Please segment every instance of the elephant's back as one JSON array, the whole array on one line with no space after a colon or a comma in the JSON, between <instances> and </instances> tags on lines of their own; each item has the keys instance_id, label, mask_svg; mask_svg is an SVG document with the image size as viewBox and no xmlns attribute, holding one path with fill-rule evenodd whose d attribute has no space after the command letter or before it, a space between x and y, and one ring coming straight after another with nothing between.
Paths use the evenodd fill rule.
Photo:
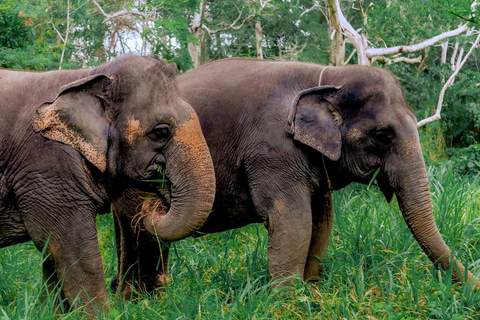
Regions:
<instances>
[{"instance_id":1,"label":"elephant's back","mask_svg":"<svg viewBox=\"0 0 480 320\"><path fill-rule=\"evenodd\" d=\"M39 72L23 71L0 69L0 76L0 161L18 154L23 154L25 149L32 147L39 148L38 141L42 139L39 134L35 133L32 124L36 110L42 103L53 101L59 92L62 86L81 77L85 71L61 71Z\"/></svg>"},{"instance_id":2,"label":"elephant's back","mask_svg":"<svg viewBox=\"0 0 480 320\"><path fill-rule=\"evenodd\" d=\"M53 101L59 92L61 87L84 76L89 71L83 70L60 71L38 72L0 69L0 112L6 116L30 109L34 110L43 103Z\"/></svg>"},{"instance_id":3,"label":"elephant's back","mask_svg":"<svg viewBox=\"0 0 480 320\"><path fill-rule=\"evenodd\" d=\"M277 109L280 117L286 116L291 102L299 91L316 86L322 67L314 64L298 62L285 62L250 59L233 58L215 61L180 75L176 79L181 96L191 104L200 117L210 117L214 114L228 122L232 118L241 119L249 116L253 117L252 121L267 112L273 107Z\"/></svg>"}]
</instances>

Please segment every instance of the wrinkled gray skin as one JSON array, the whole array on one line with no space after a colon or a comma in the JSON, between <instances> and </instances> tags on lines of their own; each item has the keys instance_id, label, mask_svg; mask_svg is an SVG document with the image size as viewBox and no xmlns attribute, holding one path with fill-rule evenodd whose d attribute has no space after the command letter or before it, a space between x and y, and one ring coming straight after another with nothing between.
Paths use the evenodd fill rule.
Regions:
<instances>
[{"instance_id":1,"label":"wrinkled gray skin","mask_svg":"<svg viewBox=\"0 0 480 320\"><path fill-rule=\"evenodd\" d=\"M416 119L407 105L397 80L386 70L363 66L330 67L325 69L320 87L318 82L324 66L295 62L278 62L238 59L228 59L211 63L177 77L177 84L181 94L196 110L214 162L217 184L217 190L213 210L200 232L211 233L244 226L248 224L264 222L268 230L269 272L276 279L299 273L303 280L319 278L322 267L318 260L324 259L333 223L332 195L328 183L329 178L333 190L341 189L352 182L369 183L378 168L377 183L389 202L395 194L407 225L423 250L434 264L449 269L449 249L440 235L434 220L426 171L416 126ZM158 244L142 244L139 251L123 252L118 280L124 276L123 271L132 265L145 272L136 280L148 289L154 287L153 279L166 278L166 270L155 270L159 254ZM455 271L456 281L464 277L464 268L456 262L459 272ZM162 267L167 265L168 248L164 247Z\"/></svg>"},{"instance_id":2,"label":"wrinkled gray skin","mask_svg":"<svg viewBox=\"0 0 480 320\"><path fill-rule=\"evenodd\" d=\"M59 280L63 280L63 295L70 305L78 294L83 304L92 299L94 307L107 303L107 295L95 224L95 214L109 212L110 200L122 196L127 187L134 186L145 194L156 195L159 184L144 181L159 178L158 166L164 167L170 179L172 204L167 215L145 212L144 224L148 231L168 240L182 239L198 229L206 219L213 203L215 182L212 162L196 116L192 108L179 97L170 69L161 61L133 56L125 56L91 70L32 72L0 70L0 248L31 240L40 251L46 246L47 258L43 264L44 279L52 289ZM86 309L92 310L90 303ZM144 201L137 197L137 202Z\"/></svg>"}]
</instances>

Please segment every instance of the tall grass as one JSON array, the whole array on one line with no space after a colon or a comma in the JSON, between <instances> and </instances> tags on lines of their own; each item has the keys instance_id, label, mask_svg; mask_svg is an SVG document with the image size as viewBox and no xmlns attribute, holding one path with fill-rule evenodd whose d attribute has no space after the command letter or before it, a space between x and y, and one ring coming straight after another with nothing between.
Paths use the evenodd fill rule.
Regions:
<instances>
[{"instance_id":1,"label":"tall grass","mask_svg":"<svg viewBox=\"0 0 480 320\"><path fill-rule=\"evenodd\" d=\"M303 284L297 277L291 287L270 291L272 284L268 277L267 234L263 225L251 225L245 228L205 236L201 238L191 238L172 244L169 269L171 280L165 291L153 296L143 296L132 302L126 302L114 295L110 294L111 308L98 317L112 319L232 319L268 319L275 318L298 319L308 318L319 319L416 319L420 318L443 319L474 319L480 317L480 295L468 285L451 284L451 270L440 272L434 268L411 235L396 204L388 205L379 191L374 186L367 190L365 186L353 185L334 194L335 212L335 223L326 259L323 277L318 283ZM476 274L480 276L480 244L479 181L475 178L466 179L455 175L449 166L429 170L435 217L441 233L455 255ZM54 301L59 298L45 292L41 280L41 255L29 243L0 249L0 319L76 319L85 317L83 309L64 314L57 314ZM104 260L106 280L109 284L115 274L116 262L111 214L98 217L99 241Z\"/></svg>"}]
</instances>

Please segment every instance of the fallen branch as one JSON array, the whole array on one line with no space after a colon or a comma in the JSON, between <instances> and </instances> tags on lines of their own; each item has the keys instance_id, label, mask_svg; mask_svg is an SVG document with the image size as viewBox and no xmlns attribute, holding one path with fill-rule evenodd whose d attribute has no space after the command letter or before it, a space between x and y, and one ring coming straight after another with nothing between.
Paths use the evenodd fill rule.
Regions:
<instances>
[{"instance_id":1,"label":"fallen branch","mask_svg":"<svg viewBox=\"0 0 480 320\"><path fill-rule=\"evenodd\" d=\"M479 45L480 41L480 32L477 38L470 49L461 62L458 67L453 73L443 87L440 93L438 102L435 114L432 116L422 120L417 123L418 128L428 123L441 119L441 112L443 101L444 96L447 89L454 81L455 78L475 48Z\"/></svg>"}]
</instances>

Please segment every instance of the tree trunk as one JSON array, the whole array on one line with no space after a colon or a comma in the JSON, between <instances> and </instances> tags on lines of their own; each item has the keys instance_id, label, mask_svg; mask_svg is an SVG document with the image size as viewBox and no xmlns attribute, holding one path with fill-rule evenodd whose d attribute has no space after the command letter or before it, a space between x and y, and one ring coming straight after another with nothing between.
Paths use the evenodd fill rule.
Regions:
<instances>
[{"instance_id":1,"label":"tree trunk","mask_svg":"<svg viewBox=\"0 0 480 320\"><path fill-rule=\"evenodd\" d=\"M339 17L336 4L336 0L325 0L328 9L329 15L328 13L329 19L328 18L329 28L329 34L331 34L331 40L332 40L330 48L330 62L335 66L340 66L344 64L345 56L345 41Z\"/></svg>"},{"instance_id":2,"label":"tree trunk","mask_svg":"<svg viewBox=\"0 0 480 320\"><path fill-rule=\"evenodd\" d=\"M263 37L263 31L262 26L260 21L257 21L255 25L256 44L257 58L259 59L263 59L262 43Z\"/></svg>"},{"instance_id":3,"label":"tree trunk","mask_svg":"<svg viewBox=\"0 0 480 320\"><path fill-rule=\"evenodd\" d=\"M199 12L194 13L194 16L191 27L189 29L190 34L192 34L198 41L200 44L202 36L204 32L202 29L202 21L204 9L204 1L202 0L199 7ZM188 50L194 66L194 68L198 67L199 63L199 57L201 53L201 49L199 44L194 43L190 42L188 45Z\"/></svg>"},{"instance_id":4,"label":"tree trunk","mask_svg":"<svg viewBox=\"0 0 480 320\"><path fill-rule=\"evenodd\" d=\"M200 40L200 47L198 61L198 65L195 67L206 64L208 61L206 42L205 33L202 33L199 40Z\"/></svg>"}]
</instances>

